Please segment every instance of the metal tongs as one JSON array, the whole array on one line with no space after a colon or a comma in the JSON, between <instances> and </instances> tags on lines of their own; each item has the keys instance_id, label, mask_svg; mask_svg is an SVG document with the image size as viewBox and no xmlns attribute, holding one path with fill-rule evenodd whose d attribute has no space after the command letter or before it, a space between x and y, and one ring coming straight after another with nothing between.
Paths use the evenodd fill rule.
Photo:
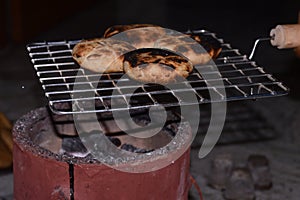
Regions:
<instances>
[{"instance_id":1,"label":"metal tongs","mask_svg":"<svg viewBox=\"0 0 300 200\"><path fill-rule=\"evenodd\" d=\"M291 24L287 25L278 25L273 29L270 32L270 37L260 38L258 38L255 42L252 50L249 56L249 58L251 61L253 57L259 43L263 41L270 41L272 45L277 47L278 49L295 48L300 48L300 24Z\"/></svg>"}]
</instances>

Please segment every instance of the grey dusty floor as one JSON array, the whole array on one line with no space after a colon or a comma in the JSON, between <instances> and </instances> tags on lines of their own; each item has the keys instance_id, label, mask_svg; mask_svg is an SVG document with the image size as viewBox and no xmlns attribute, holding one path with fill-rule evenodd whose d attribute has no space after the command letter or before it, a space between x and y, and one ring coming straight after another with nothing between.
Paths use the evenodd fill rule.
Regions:
<instances>
[{"instance_id":1,"label":"grey dusty floor","mask_svg":"<svg viewBox=\"0 0 300 200\"><path fill-rule=\"evenodd\" d=\"M131 0L126 4L119 0L103 3L99 2L94 6L63 21L54 27L32 39L32 41L86 38L97 36L103 33L106 27L115 24L144 23L153 23L179 30L186 30L190 28L205 28L218 33L220 37L231 43L233 47L240 49L242 53L248 54L256 38L268 35L269 30L277 24L284 23L296 23L300 4L295 1L288 4L281 1L275 1L271 10L268 2L256 1L251 1L247 7L240 2L232 3L222 3L195 1L188 0L184 3L178 0L170 1L154 1L144 4L136 0ZM229 138L230 142L219 143L205 159L198 159L199 145L197 141L193 145L191 156L191 173L196 179L204 194L204 199L213 200L223 199L222 193L207 186L207 177L209 173L210 160L216 155L222 153L231 153L238 164L243 165L249 154L259 153L267 156L270 161L271 170L273 178L273 187L266 191L256 191L257 200L277 200L281 199L298 200L300 195L299 187L300 183L300 136L299 132L300 126L300 85L299 81L300 67L300 59L296 58L292 50L278 50L266 43L260 46L254 59L269 72L282 81L291 89L289 96L277 98L263 99L246 103L249 112L256 112L270 128L271 136L264 140L247 141L234 139L236 137L224 133L223 142ZM33 109L47 104L26 51L25 44L11 44L0 50L0 110L13 122L24 114ZM0 174L0 199L13 199L13 173L9 170L2 170ZM194 189L190 199L197 199ZM241 106L237 102L236 107ZM239 129L238 125L235 130Z\"/></svg>"}]
</instances>

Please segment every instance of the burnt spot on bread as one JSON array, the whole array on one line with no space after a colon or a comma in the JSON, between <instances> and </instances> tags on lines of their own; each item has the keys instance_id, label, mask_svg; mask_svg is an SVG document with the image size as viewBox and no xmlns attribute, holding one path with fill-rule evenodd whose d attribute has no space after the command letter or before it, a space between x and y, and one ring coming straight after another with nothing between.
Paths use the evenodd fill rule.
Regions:
<instances>
[{"instance_id":1,"label":"burnt spot on bread","mask_svg":"<svg viewBox=\"0 0 300 200\"><path fill-rule=\"evenodd\" d=\"M217 55L221 50L221 45L220 41L219 41L214 37L212 35L208 35L203 33L193 33L189 34L191 38L192 38L196 41L201 45L203 46L203 48L209 52L211 52L212 49L215 54L212 56L214 57L218 56Z\"/></svg>"},{"instance_id":2,"label":"burnt spot on bread","mask_svg":"<svg viewBox=\"0 0 300 200\"><path fill-rule=\"evenodd\" d=\"M76 53L74 55L77 57L81 57L83 54L85 50L86 45L82 44L80 44L77 46Z\"/></svg>"},{"instance_id":3,"label":"burnt spot on bread","mask_svg":"<svg viewBox=\"0 0 300 200\"><path fill-rule=\"evenodd\" d=\"M186 47L188 46L183 45L179 45L177 49L177 51L181 52L182 53L186 52L190 50L190 49Z\"/></svg>"},{"instance_id":4,"label":"burnt spot on bread","mask_svg":"<svg viewBox=\"0 0 300 200\"><path fill-rule=\"evenodd\" d=\"M141 49L137 49L133 51L129 52L124 55L124 70L129 77L133 79L141 82L150 83L157 83L161 84L178 82L184 80L182 79L188 76L190 71L193 69L193 65L188 59L169 50L156 48L143 48Z\"/></svg>"},{"instance_id":5,"label":"burnt spot on bread","mask_svg":"<svg viewBox=\"0 0 300 200\"><path fill-rule=\"evenodd\" d=\"M123 32L127 30L135 29L136 28L153 27L159 27L159 26L151 24L132 24L128 25L116 25L109 28L105 31L104 36L106 38L110 37L119 33Z\"/></svg>"},{"instance_id":6,"label":"burnt spot on bread","mask_svg":"<svg viewBox=\"0 0 300 200\"><path fill-rule=\"evenodd\" d=\"M76 53L72 55L76 58L80 58L82 56L80 54Z\"/></svg>"},{"instance_id":7,"label":"burnt spot on bread","mask_svg":"<svg viewBox=\"0 0 300 200\"><path fill-rule=\"evenodd\" d=\"M189 61L183 57L174 53L174 52L168 50L155 48L141 48L143 49L138 49L124 54L124 60L130 63L131 67L134 68L139 66L140 67L147 67L147 64L154 63L161 64L160 66L165 68L174 70L175 69L182 64L188 64Z\"/></svg>"},{"instance_id":8,"label":"burnt spot on bread","mask_svg":"<svg viewBox=\"0 0 300 200\"><path fill-rule=\"evenodd\" d=\"M169 56L168 58L169 60L174 62L177 63L181 64L182 63L188 63L188 60L186 59L182 59L182 57L174 56Z\"/></svg>"}]
</instances>

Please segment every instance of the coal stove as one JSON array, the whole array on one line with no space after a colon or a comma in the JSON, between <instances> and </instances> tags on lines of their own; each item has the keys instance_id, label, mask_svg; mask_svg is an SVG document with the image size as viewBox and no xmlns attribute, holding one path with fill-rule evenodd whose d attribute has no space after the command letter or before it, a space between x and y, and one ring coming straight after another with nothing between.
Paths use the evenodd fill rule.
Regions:
<instances>
[{"instance_id":1,"label":"coal stove","mask_svg":"<svg viewBox=\"0 0 300 200\"><path fill-rule=\"evenodd\" d=\"M16 199L130 199L187 199L189 188L191 185L191 181L189 173L189 149L185 148L191 139L191 134L188 122L178 125L178 117L173 113L169 112L169 119L167 124L159 133L152 137L145 140L130 136L120 131L116 131L114 126L108 126L106 134L115 146L124 150L133 152L137 154L135 160L126 161L125 163L117 163L117 158L111 160L117 165L123 169L130 167L147 169L150 172L140 173L130 173L117 170L101 163L90 154L82 144L81 141L74 131L74 125L65 115L62 120L61 116L53 120L51 112L45 107L32 111L18 120L13 130L14 140L14 193ZM168 151L162 151L158 153L154 153L153 149L160 148L170 142L172 139L172 144ZM142 113L138 113L133 117L141 123L144 123L146 117ZM182 149L182 155L178 160L173 153L176 149ZM113 125L109 118L100 118L100 123ZM166 164L173 163L164 168L153 171L158 165L165 162ZM92 131L90 131L87 139L94 140ZM176 133L179 139L173 140ZM135 134L139 134L138 130Z\"/></svg>"}]
</instances>

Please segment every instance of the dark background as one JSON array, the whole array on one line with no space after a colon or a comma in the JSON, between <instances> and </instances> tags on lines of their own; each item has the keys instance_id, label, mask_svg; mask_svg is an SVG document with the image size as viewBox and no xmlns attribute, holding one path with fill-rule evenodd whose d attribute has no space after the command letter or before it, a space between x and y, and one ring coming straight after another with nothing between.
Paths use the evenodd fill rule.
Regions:
<instances>
[{"instance_id":1,"label":"dark background","mask_svg":"<svg viewBox=\"0 0 300 200\"><path fill-rule=\"evenodd\" d=\"M213 1L191 0L149 0L145 1L137 0L115 0L105 1L87 0L83 1L59 0L46 1L28 0L1 0L1 23L6 23L2 26L1 31L8 41L25 42L29 41L38 36L42 39L57 39L99 36L109 26L116 24L145 23L151 23L178 30L205 28L218 33L225 37L233 43L241 45L246 42L251 42L254 38L268 35L271 28L278 24L296 23L300 6L300 1L295 0L287 1L261 1L256 0L248 1ZM50 35L46 37L42 34L50 31L55 30L57 34ZM239 42L241 37L244 42Z\"/></svg>"}]
</instances>

